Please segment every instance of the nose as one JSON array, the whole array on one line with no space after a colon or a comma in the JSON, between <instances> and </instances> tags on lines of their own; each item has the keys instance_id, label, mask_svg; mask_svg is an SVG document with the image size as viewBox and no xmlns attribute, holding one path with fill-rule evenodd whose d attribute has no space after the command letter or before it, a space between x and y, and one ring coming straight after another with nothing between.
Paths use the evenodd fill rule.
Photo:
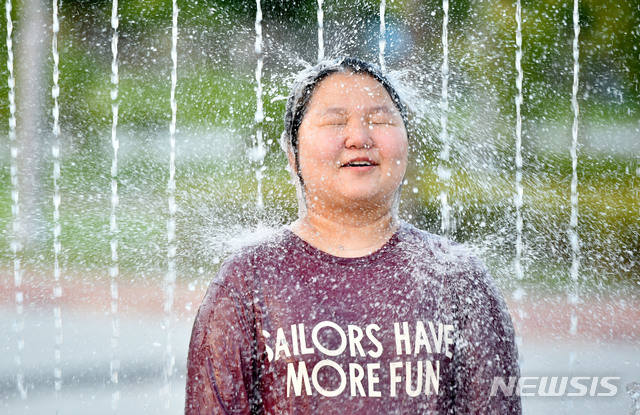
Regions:
<instances>
[{"instance_id":1,"label":"nose","mask_svg":"<svg viewBox=\"0 0 640 415\"><path fill-rule=\"evenodd\" d=\"M373 140L371 134L371 129L368 123L364 119L356 118L349 121L344 131L345 137L345 148L371 148L373 144Z\"/></svg>"}]
</instances>

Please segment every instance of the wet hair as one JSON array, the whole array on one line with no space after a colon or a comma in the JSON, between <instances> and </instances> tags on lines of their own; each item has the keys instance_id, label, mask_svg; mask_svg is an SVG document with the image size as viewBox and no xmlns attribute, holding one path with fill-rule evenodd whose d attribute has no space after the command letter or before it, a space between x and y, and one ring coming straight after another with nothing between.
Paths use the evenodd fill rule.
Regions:
<instances>
[{"instance_id":1,"label":"wet hair","mask_svg":"<svg viewBox=\"0 0 640 415\"><path fill-rule=\"evenodd\" d=\"M285 152L292 151L295 158L295 167L297 175L302 183L299 171L298 140L298 132L303 120L316 87L331 74L340 73L367 74L379 82L386 90L399 111L406 128L407 124L407 109L395 88L379 68L368 62L352 57L346 57L323 61L312 67L306 69L298 75L287 101L284 119L284 131L281 138L281 146Z\"/></svg>"}]
</instances>

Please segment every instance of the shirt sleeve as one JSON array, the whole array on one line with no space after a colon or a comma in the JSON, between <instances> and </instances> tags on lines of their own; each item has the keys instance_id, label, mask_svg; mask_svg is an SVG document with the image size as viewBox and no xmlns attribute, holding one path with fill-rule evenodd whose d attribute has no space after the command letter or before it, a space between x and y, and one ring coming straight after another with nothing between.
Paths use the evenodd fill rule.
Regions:
<instances>
[{"instance_id":1,"label":"shirt sleeve","mask_svg":"<svg viewBox=\"0 0 640 415\"><path fill-rule=\"evenodd\" d=\"M223 265L215 279L211 284L195 319L190 342L187 369L185 414L251 414L257 398L253 395L257 369L256 364L254 317L250 303L236 289L238 285L233 283L238 271L237 267Z\"/></svg>"},{"instance_id":2,"label":"shirt sleeve","mask_svg":"<svg viewBox=\"0 0 640 415\"><path fill-rule=\"evenodd\" d=\"M454 407L455 413L476 414L498 414L505 415L522 413L520 397L514 391L509 397L499 391L492 396L492 386L498 377L507 384L519 378L518 354L515 342L513 326L504 301L487 270L479 260L472 259L472 265L469 271L458 277L460 281L457 298L458 306L457 314L459 333L456 356L457 382Z\"/></svg>"}]
</instances>

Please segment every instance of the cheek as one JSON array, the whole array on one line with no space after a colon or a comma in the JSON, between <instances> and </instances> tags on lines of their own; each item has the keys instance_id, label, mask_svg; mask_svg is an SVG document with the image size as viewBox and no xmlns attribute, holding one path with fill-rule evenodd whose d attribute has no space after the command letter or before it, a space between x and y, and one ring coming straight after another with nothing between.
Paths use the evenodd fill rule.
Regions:
<instances>
[{"instance_id":1,"label":"cheek","mask_svg":"<svg viewBox=\"0 0 640 415\"><path fill-rule=\"evenodd\" d=\"M379 143L380 151L384 152L386 158L392 161L394 165L406 166L408 157L408 144L406 135L397 133L399 134L391 134Z\"/></svg>"},{"instance_id":2,"label":"cheek","mask_svg":"<svg viewBox=\"0 0 640 415\"><path fill-rule=\"evenodd\" d=\"M319 167L322 165L331 165L339 163L340 146L336 145L331 137L324 137L321 135L316 135L315 137L300 142L299 147L301 165L303 160L305 160L306 164L312 166Z\"/></svg>"}]
</instances>

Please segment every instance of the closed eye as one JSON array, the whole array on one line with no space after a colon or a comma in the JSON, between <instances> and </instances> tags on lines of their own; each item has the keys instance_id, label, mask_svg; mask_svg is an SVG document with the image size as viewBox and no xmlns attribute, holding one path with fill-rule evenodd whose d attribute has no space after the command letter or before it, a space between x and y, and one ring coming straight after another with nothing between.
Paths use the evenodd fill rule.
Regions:
<instances>
[{"instance_id":1,"label":"closed eye","mask_svg":"<svg viewBox=\"0 0 640 415\"><path fill-rule=\"evenodd\" d=\"M346 120L342 118L329 118L331 119L326 119L322 121L321 125L326 126L343 126L347 124Z\"/></svg>"},{"instance_id":2,"label":"closed eye","mask_svg":"<svg viewBox=\"0 0 640 415\"><path fill-rule=\"evenodd\" d=\"M369 125L390 125L388 126L395 125L395 124L394 120L392 118L384 117L375 117L369 120Z\"/></svg>"},{"instance_id":3,"label":"closed eye","mask_svg":"<svg viewBox=\"0 0 640 415\"><path fill-rule=\"evenodd\" d=\"M387 112L377 112L368 116L368 123L371 125L395 125L395 120L393 116Z\"/></svg>"}]
</instances>

